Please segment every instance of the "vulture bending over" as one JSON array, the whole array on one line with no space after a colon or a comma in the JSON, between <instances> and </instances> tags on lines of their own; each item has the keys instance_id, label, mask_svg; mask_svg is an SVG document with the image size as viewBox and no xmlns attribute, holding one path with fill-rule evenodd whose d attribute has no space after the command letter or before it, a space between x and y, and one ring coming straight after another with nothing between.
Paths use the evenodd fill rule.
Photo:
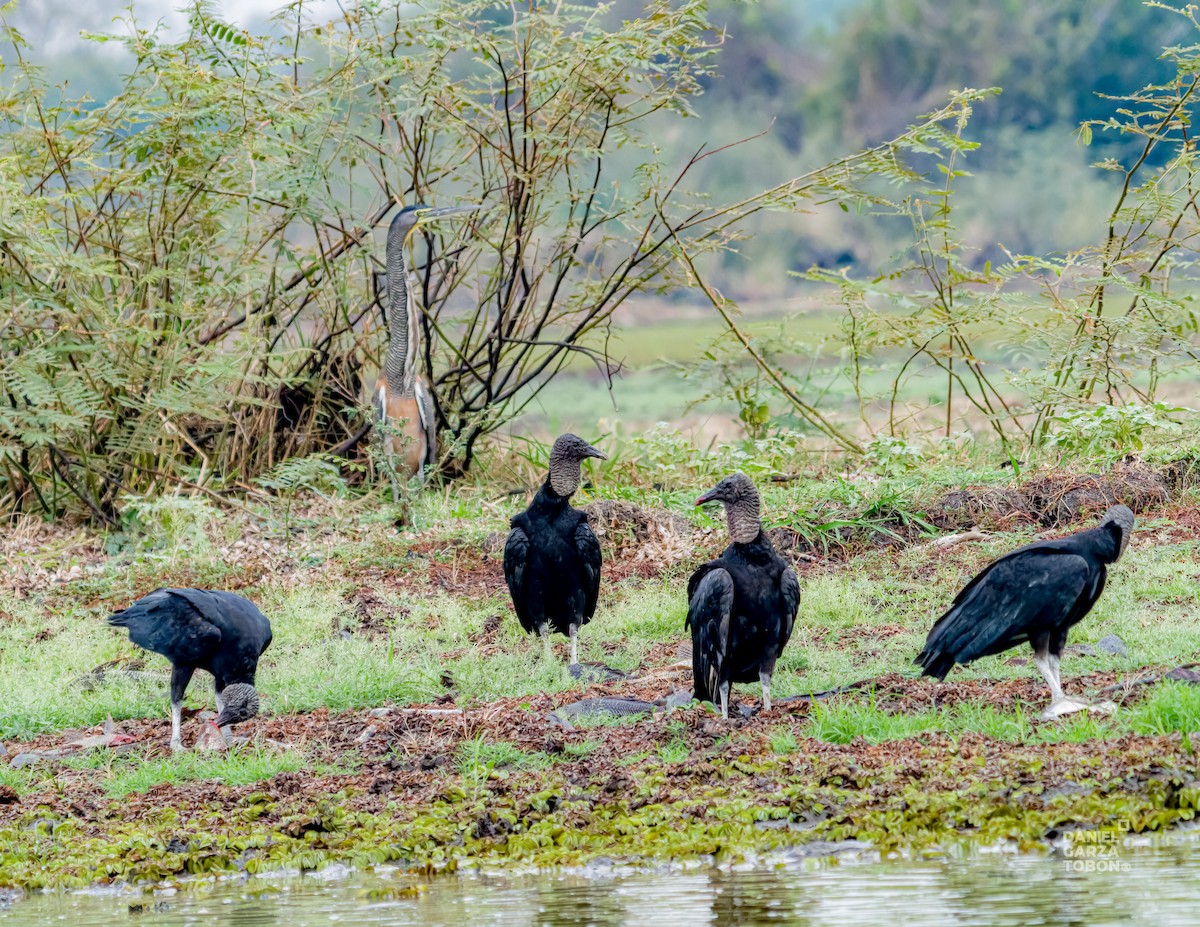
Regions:
<instances>
[{"instance_id":1,"label":"vulture bending over","mask_svg":"<svg viewBox=\"0 0 1200 927\"><path fill-rule=\"evenodd\" d=\"M218 714L215 724L228 741L228 726L254 718L259 709L259 698L254 686L258 659L273 640L269 621L254 604L234 593L193 589L158 589L108 618L109 625L127 628L131 642L166 657L172 664L170 687L172 732L171 749L181 750L181 711L185 690L196 668L213 674Z\"/></svg>"},{"instance_id":2,"label":"vulture bending over","mask_svg":"<svg viewBox=\"0 0 1200 927\"><path fill-rule=\"evenodd\" d=\"M790 638L801 595L796 574L779 556L761 526L759 496L751 479L737 472L697 499L696 505L718 500L725 505L731 543L719 557L695 570L688 583L688 613L685 625L692 633L694 697L716 703L718 695L722 717L727 718L731 683L761 682L764 710L770 710L770 683L777 660Z\"/></svg>"},{"instance_id":3,"label":"vulture bending over","mask_svg":"<svg viewBox=\"0 0 1200 927\"><path fill-rule=\"evenodd\" d=\"M586 514L572 507L569 498L580 486L582 460L591 457L606 459L602 453L574 434L564 434L555 441L550 454L548 478L538 491L529 507L513 518L504 551L504 573L517 615L525 632L536 632L546 640L551 630L571 636L571 665L578 663L577 642L579 627L592 619L597 603L602 561L598 540L588 523Z\"/></svg>"},{"instance_id":4,"label":"vulture bending over","mask_svg":"<svg viewBox=\"0 0 1200 927\"><path fill-rule=\"evenodd\" d=\"M999 653L1025 642L1032 646L1036 664L1051 689L1052 703L1042 715L1046 720L1089 707L1086 703L1065 697L1061 686L1060 663L1069 629L1088 614L1104 590L1107 565L1116 562L1125 550L1134 526L1134 515L1124 504L1111 507L1097 527L1056 540L1040 541L1020 548L990 564L959 592L948 611L935 623L915 663L923 667L923 674L943 680L955 663L966 664L978 658Z\"/></svg>"}]
</instances>

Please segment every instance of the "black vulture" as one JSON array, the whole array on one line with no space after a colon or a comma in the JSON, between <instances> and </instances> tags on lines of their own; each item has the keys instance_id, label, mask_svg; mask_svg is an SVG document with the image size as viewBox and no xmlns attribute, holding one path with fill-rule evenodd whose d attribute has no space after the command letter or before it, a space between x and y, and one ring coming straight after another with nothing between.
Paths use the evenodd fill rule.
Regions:
<instances>
[{"instance_id":1,"label":"black vulture","mask_svg":"<svg viewBox=\"0 0 1200 927\"><path fill-rule=\"evenodd\" d=\"M388 304L389 343L384 365L375 387L374 402L382 445L392 467L393 498L398 498L397 473L407 479L436 464L437 454L435 409L429 387L418 374L420 328L418 324L415 295L410 289L404 252L409 237L422 223L433 219L467 215L477 210L478 206L433 208L423 205L402 208L389 227L386 244L386 285Z\"/></svg>"},{"instance_id":2,"label":"black vulture","mask_svg":"<svg viewBox=\"0 0 1200 927\"><path fill-rule=\"evenodd\" d=\"M1116 562L1127 547L1135 523L1133 512L1122 504L1111 507L1097 527L1062 538L1028 544L993 562L969 582L956 596L949 610L934 624L915 663L923 667L923 674L943 680L955 663L966 664L981 657L997 654L1027 641L1034 651L1035 663L1050 687L1053 701L1042 717L1049 719L1090 706L1065 696L1061 687L1060 664L1069 629L1088 614L1104 590L1107 565Z\"/></svg>"},{"instance_id":3,"label":"black vulture","mask_svg":"<svg viewBox=\"0 0 1200 927\"><path fill-rule=\"evenodd\" d=\"M173 663L170 684L172 734L171 749L181 750L181 712L184 693L196 668L213 674L218 714L215 724L227 738L227 726L252 719L259 711L259 698L254 685L259 658L272 641L270 621L247 599L229 592L192 589L158 589L108 618L109 625L127 628L131 642L165 657Z\"/></svg>"},{"instance_id":4,"label":"black vulture","mask_svg":"<svg viewBox=\"0 0 1200 927\"><path fill-rule=\"evenodd\" d=\"M551 630L571 636L571 665L578 663L577 642L579 628L592 618L597 604L602 562L600 547L584 513L572 507L569 500L581 483L581 462L588 457L607 459L601 452L574 434L564 434L555 441L549 456L549 475L526 510L512 518L504 553L505 577L521 627L546 639Z\"/></svg>"},{"instance_id":5,"label":"black vulture","mask_svg":"<svg viewBox=\"0 0 1200 927\"><path fill-rule=\"evenodd\" d=\"M720 557L698 568L688 581L688 612L685 627L690 627L692 633L694 697L715 703L719 695L722 718L727 718L731 683L761 682L764 710L770 710L770 683L776 663L790 637L799 606L800 592L796 574L777 553L761 525L759 496L753 482L742 473L734 473L696 500L696 505L718 500L725 505L731 542Z\"/></svg>"}]
</instances>

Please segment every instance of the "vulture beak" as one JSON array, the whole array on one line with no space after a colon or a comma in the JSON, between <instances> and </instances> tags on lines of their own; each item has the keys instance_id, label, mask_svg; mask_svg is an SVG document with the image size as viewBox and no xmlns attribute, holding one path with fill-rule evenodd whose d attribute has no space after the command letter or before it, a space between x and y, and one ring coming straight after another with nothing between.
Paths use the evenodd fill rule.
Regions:
<instances>
[{"instance_id":1,"label":"vulture beak","mask_svg":"<svg viewBox=\"0 0 1200 927\"><path fill-rule=\"evenodd\" d=\"M223 711L214 721L210 722L219 729L231 723L230 719L228 715L228 711Z\"/></svg>"},{"instance_id":2,"label":"vulture beak","mask_svg":"<svg viewBox=\"0 0 1200 927\"><path fill-rule=\"evenodd\" d=\"M695 500L695 506L697 507L703 505L714 500L716 490L714 489L705 493Z\"/></svg>"},{"instance_id":3,"label":"vulture beak","mask_svg":"<svg viewBox=\"0 0 1200 927\"><path fill-rule=\"evenodd\" d=\"M602 460L607 460L607 456L595 448L589 445L587 451L587 456L590 457Z\"/></svg>"}]
</instances>

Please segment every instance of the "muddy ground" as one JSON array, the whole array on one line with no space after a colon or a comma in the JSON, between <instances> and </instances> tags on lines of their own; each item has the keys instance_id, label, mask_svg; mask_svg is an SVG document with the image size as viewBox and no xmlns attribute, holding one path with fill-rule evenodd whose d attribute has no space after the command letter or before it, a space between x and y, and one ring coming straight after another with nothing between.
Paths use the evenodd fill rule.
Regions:
<instances>
[{"instance_id":1,"label":"muddy ground","mask_svg":"<svg viewBox=\"0 0 1200 927\"><path fill-rule=\"evenodd\" d=\"M436 870L466 864L576 864L604 856L648 862L684 856L727 856L789 844L868 840L883 851L1013 840L1029 848L1069 830L1101 826L1147 832L1190 820L1200 805L1200 765L1186 736L1129 736L1101 743L1011 743L976 734L925 733L898 741L831 743L805 737L803 724L814 703L799 700L728 723L700 706L619 724L566 728L550 719L551 710L579 698L579 693L509 699L460 711L449 703L333 714L325 711L258 719L240 731L261 751L302 751L305 767L237 788L212 781L164 783L114 799L98 770L59 767L46 789L22 796L0 794L0 832L12 841L0 854L0 882L27 887L125 879L161 879L189 873L284 866L314 868L337 859L366 864L385 860ZM877 709L892 714L969 703L1017 711L1041 704L1045 689L1033 679L938 684L892 674L867 687ZM687 671L667 665L641 679L591 685L585 695L620 695L654 700L685 684ZM113 750L151 760L168 757L166 720L153 719L114 726L132 741ZM1111 673L1070 680L1069 693L1095 693L1118 682ZM62 734L49 734L8 750L53 752L64 744ZM512 746L497 761L469 762L477 744ZM1152 688L1134 684L1110 693L1128 707ZM1146 668L1142 678L1155 677L1163 668Z\"/></svg>"}]
</instances>

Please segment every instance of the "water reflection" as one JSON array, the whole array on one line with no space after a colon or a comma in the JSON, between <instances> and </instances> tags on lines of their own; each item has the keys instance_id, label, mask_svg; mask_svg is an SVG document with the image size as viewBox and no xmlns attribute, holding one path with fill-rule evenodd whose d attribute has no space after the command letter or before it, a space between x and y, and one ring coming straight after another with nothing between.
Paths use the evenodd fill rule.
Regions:
<instances>
[{"instance_id":1,"label":"water reflection","mask_svg":"<svg viewBox=\"0 0 1200 927\"><path fill-rule=\"evenodd\" d=\"M1062 857L979 855L953 860L870 863L799 863L780 868L731 871L696 869L627 875L448 876L421 882L402 874L357 874L344 879L312 878L196 886L185 892L164 895L108 894L35 896L0 910L0 925L96 927L125 923L151 927L187 927L204 924L231 927L324 927L333 924L459 927L463 925L502 925L508 927L653 927L682 924L721 927L766 927L770 925L873 927L881 923L911 922L926 925L1105 925L1193 925L1200 902L1200 843L1181 842L1154 848L1120 848L1120 871L1080 872Z\"/></svg>"}]
</instances>

